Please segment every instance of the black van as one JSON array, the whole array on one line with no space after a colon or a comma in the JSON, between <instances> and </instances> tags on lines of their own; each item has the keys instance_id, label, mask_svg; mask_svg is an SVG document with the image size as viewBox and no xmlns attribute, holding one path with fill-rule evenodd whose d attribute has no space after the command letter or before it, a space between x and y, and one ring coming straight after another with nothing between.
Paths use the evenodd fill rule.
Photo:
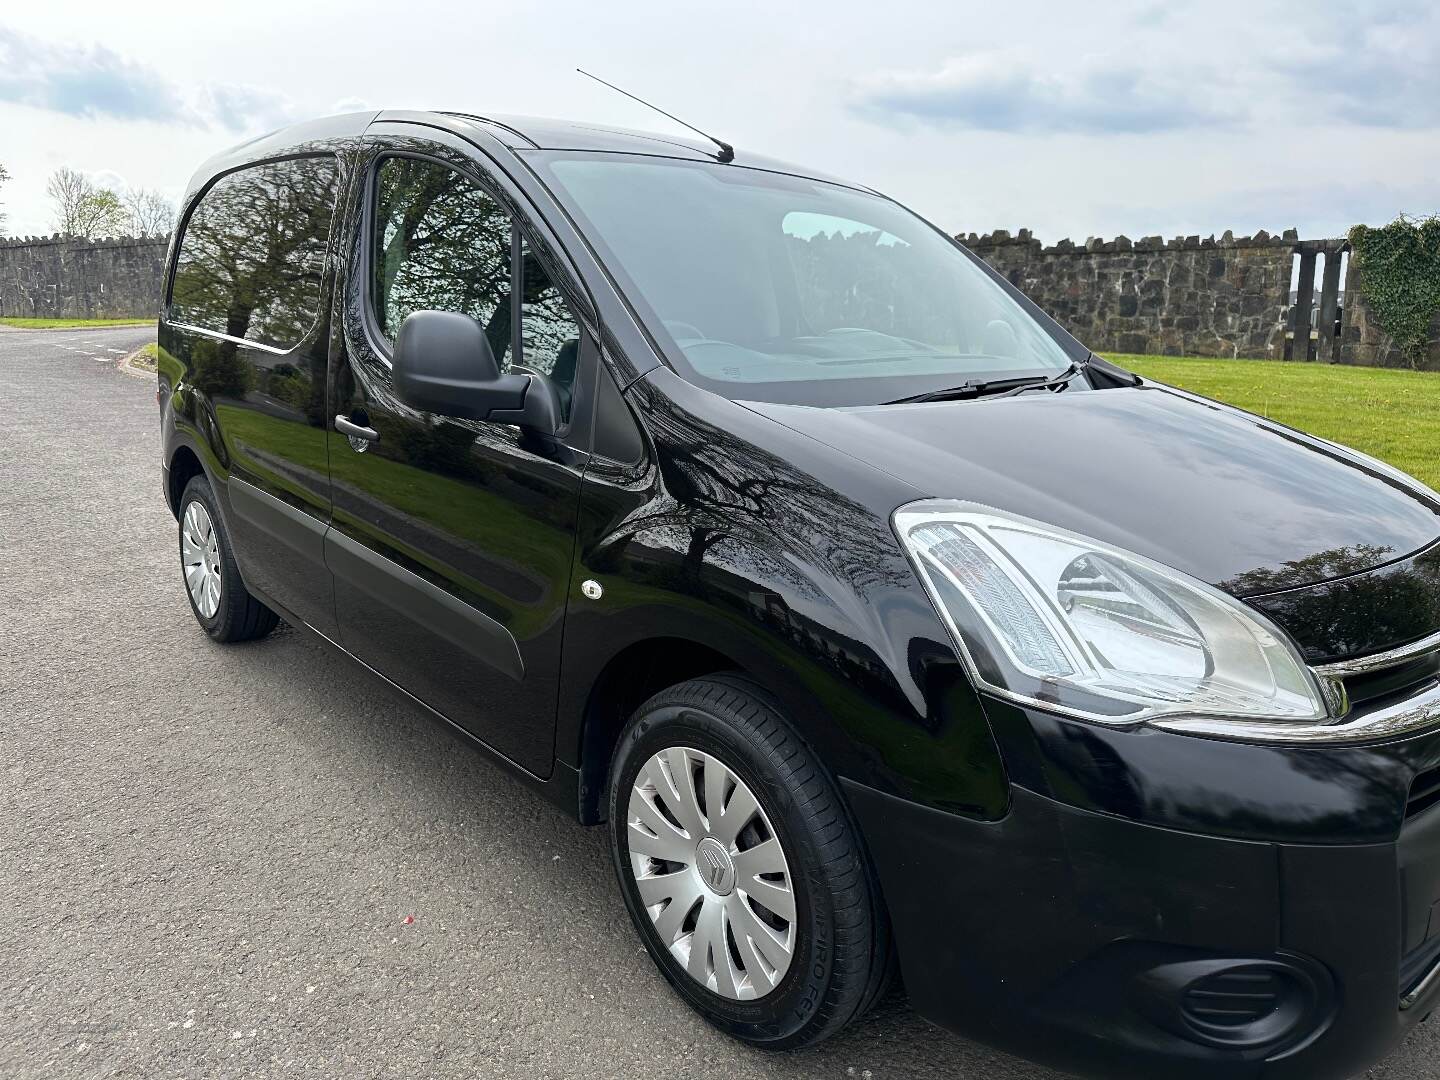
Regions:
<instances>
[{"instance_id":1,"label":"black van","mask_svg":"<svg viewBox=\"0 0 1440 1080\"><path fill-rule=\"evenodd\" d=\"M1372 1063L1440 998L1440 496L1375 459L1137 376L1095 357L981 261L911 212L874 192L785 164L688 141L551 121L385 111L305 123L221 154L194 177L173 246L159 341L164 492L178 520L180 564L197 620L215 641L254 639L284 620L329 640L586 823L608 824L617 877L640 937L677 994L728 1034L773 1050L813 1044L864 1013L898 969L915 1009L956 1031L1065 1068L1107 1076L1339 1078Z\"/></svg>"}]
</instances>

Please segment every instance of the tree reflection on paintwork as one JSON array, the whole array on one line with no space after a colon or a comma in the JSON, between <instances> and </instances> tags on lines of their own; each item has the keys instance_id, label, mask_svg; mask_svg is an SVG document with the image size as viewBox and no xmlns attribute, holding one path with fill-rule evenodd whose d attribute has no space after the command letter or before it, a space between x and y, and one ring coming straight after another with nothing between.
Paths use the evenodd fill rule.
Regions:
<instances>
[{"instance_id":1,"label":"tree reflection on paintwork","mask_svg":"<svg viewBox=\"0 0 1440 1080\"><path fill-rule=\"evenodd\" d=\"M1286 564L1277 571L1256 570L1225 583L1227 588L1249 597L1249 603L1265 612L1296 639L1306 659L1313 664L1380 651L1429 635L1440 625L1440 549L1434 548L1412 559L1386 562L1393 552L1387 547L1357 545L1324 551Z\"/></svg>"}]
</instances>

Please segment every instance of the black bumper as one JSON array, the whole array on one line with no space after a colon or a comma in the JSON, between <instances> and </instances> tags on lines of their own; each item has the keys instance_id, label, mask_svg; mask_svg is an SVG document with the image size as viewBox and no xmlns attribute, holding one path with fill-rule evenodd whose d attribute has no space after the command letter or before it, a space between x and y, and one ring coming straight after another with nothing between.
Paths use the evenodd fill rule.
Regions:
<instances>
[{"instance_id":1,"label":"black bumper","mask_svg":"<svg viewBox=\"0 0 1440 1080\"><path fill-rule=\"evenodd\" d=\"M1248 772L1250 747L1167 736L1178 755L1234 757L1230 791L1195 786L1166 792L1153 782L1130 808L1149 817L1189 821L1210 790L1214 833L1097 809L1094 785L1110 791L1126 765L1119 752L1101 756L1106 766L1087 778L1066 767L1062 753L1036 734L1054 719L1014 710L1032 736L1027 741L1001 737L1015 778L1010 811L1001 821L982 822L939 811L848 782L845 786L882 878L910 1000L921 1015L962 1034L1065 1069L1103 1077L1252 1077L1317 1079L1352 1076L1381 1057L1440 1001L1440 979L1425 980L1440 960L1440 806L1405 817L1409 779L1440 763L1440 736L1428 735L1380 748L1350 749L1333 781L1342 804L1363 790L1373 802L1353 834L1366 842L1340 843L1331 818L1311 835L1284 784ZM1227 822L1222 807L1255 782L1264 783Z\"/></svg>"}]
</instances>

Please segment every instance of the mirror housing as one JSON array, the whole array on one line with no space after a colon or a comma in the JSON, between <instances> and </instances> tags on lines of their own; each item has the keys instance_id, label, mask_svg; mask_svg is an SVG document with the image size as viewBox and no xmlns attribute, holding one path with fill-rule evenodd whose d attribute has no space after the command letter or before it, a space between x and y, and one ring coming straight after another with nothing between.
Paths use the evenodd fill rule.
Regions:
<instances>
[{"instance_id":1,"label":"mirror housing","mask_svg":"<svg viewBox=\"0 0 1440 1080\"><path fill-rule=\"evenodd\" d=\"M555 392L541 377L517 373L501 374L494 353L481 325L466 314L422 309L407 316L400 327L393 354L393 377L396 391L403 402L421 411L465 419L517 424L550 433L556 431L559 415Z\"/></svg>"}]
</instances>

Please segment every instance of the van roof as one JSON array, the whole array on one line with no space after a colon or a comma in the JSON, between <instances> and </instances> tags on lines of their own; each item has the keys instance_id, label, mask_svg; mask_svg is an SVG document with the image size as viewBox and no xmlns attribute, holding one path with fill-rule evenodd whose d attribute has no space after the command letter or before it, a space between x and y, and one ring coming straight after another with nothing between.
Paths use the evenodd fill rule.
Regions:
<instances>
[{"instance_id":1,"label":"van roof","mask_svg":"<svg viewBox=\"0 0 1440 1080\"><path fill-rule=\"evenodd\" d=\"M711 143L683 134L665 134L612 127L598 123L513 115L485 115L456 111L426 111L386 109L336 115L293 124L226 149L203 164L192 182L192 190L217 174L258 159L296 152L306 144L335 139L358 138L376 122L410 122L428 124L463 134L466 127L478 128L518 153L541 150L567 150L659 156L702 161L715 161L716 148ZM803 166L758 155L737 146L734 164L853 186L859 186Z\"/></svg>"},{"instance_id":2,"label":"van roof","mask_svg":"<svg viewBox=\"0 0 1440 1080\"><path fill-rule=\"evenodd\" d=\"M487 115L446 111L438 115L481 126L514 150L564 150L621 153L710 161L715 161L717 149L713 143L687 134L660 133L621 128L595 122L515 115ZM743 146L736 146L734 164L857 186L808 167L748 152ZM401 114L386 110L375 117L379 121L408 118L413 114Z\"/></svg>"}]
</instances>

